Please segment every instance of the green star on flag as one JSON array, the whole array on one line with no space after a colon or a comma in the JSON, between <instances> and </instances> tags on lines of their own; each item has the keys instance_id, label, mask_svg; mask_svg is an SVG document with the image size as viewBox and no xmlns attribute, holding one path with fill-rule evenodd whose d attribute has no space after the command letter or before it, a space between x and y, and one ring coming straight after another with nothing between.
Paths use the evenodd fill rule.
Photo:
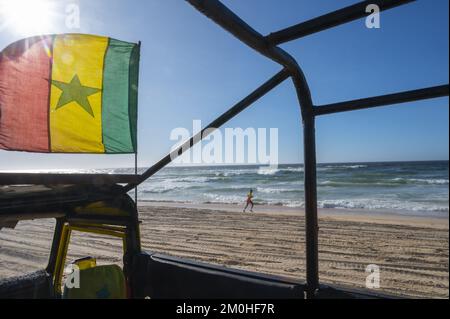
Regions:
<instances>
[{"instance_id":1,"label":"green star on flag","mask_svg":"<svg viewBox=\"0 0 450 319\"><path fill-rule=\"evenodd\" d=\"M77 75L74 75L70 83L66 83L54 80L52 80L52 84L54 85L62 91L62 93L58 101L58 103L55 109L56 110L72 102L76 102L78 104L87 112L93 117L94 117L93 111L90 104L88 100L88 96L92 95L102 90L101 89L84 86L81 83Z\"/></svg>"}]
</instances>

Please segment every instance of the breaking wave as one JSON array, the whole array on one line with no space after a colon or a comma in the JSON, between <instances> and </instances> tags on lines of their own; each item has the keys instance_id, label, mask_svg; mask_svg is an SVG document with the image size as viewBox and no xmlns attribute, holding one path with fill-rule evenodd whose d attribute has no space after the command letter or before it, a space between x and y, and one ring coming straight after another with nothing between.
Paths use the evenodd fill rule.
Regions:
<instances>
[{"instance_id":1,"label":"breaking wave","mask_svg":"<svg viewBox=\"0 0 450 319\"><path fill-rule=\"evenodd\" d=\"M426 162L418 163L320 164L318 168L318 207L323 208L365 210L403 211L448 214L449 194L448 162ZM303 165L280 165L276 167L256 165L248 166L174 168L165 169L138 187L139 199L167 201L180 201L200 203L221 203L244 204L249 189L254 189L254 203L303 208L304 187L303 182ZM121 172L128 172L125 168Z\"/></svg>"}]
</instances>

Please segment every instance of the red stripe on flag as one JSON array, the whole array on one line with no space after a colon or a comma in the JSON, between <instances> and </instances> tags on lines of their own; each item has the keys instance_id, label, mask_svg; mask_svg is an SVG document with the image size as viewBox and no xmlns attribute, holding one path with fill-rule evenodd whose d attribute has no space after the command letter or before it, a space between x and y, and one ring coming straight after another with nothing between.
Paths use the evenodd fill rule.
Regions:
<instances>
[{"instance_id":1,"label":"red stripe on flag","mask_svg":"<svg viewBox=\"0 0 450 319\"><path fill-rule=\"evenodd\" d=\"M48 124L50 75L51 75L51 54L52 36L29 38L13 43L0 53L0 149L36 152L49 152L49 128Z\"/></svg>"}]
</instances>

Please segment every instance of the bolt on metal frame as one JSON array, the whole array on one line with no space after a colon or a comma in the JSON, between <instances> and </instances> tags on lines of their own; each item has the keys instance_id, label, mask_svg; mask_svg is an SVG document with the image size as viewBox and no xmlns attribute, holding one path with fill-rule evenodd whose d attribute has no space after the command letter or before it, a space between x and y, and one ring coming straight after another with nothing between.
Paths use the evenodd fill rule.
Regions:
<instances>
[{"instance_id":1,"label":"bolt on metal frame","mask_svg":"<svg viewBox=\"0 0 450 319\"><path fill-rule=\"evenodd\" d=\"M364 1L270 34L266 37L260 34L241 19L218 0L186 0L199 11L256 51L281 65L283 69L266 82L212 122L177 149L163 158L139 176L137 182L128 184L123 190L130 190L157 172L210 133L238 114L290 76L292 80L297 94L303 122L305 213L306 245L306 298L315 298L319 288L318 233L317 199L315 134L315 117L322 115L414 101L449 96L449 84L408 91L318 106L313 104L308 84L302 70L293 57L277 45L334 27L368 15L365 10L369 4L379 5L380 11L389 9L415 1L413 0L378 0Z\"/></svg>"}]
</instances>

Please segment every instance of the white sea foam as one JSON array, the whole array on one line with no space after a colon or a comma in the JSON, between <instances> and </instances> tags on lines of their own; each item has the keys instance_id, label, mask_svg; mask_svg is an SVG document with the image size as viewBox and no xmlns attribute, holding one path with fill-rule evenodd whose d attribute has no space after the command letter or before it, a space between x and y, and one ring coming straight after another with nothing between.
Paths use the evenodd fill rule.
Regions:
<instances>
[{"instance_id":1,"label":"white sea foam","mask_svg":"<svg viewBox=\"0 0 450 319\"><path fill-rule=\"evenodd\" d=\"M229 177L247 174L251 174L255 173L255 170L253 169L222 169L214 173L216 175L214 176L223 177Z\"/></svg>"},{"instance_id":2,"label":"white sea foam","mask_svg":"<svg viewBox=\"0 0 450 319\"><path fill-rule=\"evenodd\" d=\"M369 165L361 164L356 164L354 165L334 165L318 166L317 170L320 171L341 170L346 169L356 169L367 168L368 166Z\"/></svg>"},{"instance_id":3,"label":"white sea foam","mask_svg":"<svg viewBox=\"0 0 450 319\"><path fill-rule=\"evenodd\" d=\"M282 168L281 170L283 171L298 172L304 172L304 168L302 167L290 167L286 168Z\"/></svg>"},{"instance_id":4,"label":"white sea foam","mask_svg":"<svg viewBox=\"0 0 450 319\"><path fill-rule=\"evenodd\" d=\"M326 167L333 168L337 168L352 169L365 168L369 166L365 165L357 164L359 165L331 165Z\"/></svg>"},{"instance_id":5,"label":"white sea foam","mask_svg":"<svg viewBox=\"0 0 450 319\"><path fill-rule=\"evenodd\" d=\"M323 208L334 208L357 209L380 210L397 210L412 211L435 212L449 212L449 206L427 205L406 201L402 201L382 199L377 199L367 198L365 199L356 199L348 200L342 199L330 200L326 200L318 201L318 207Z\"/></svg>"},{"instance_id":6,"label":"white sea foam","mask_svg":"<svg viewBox=\"0 0 450 319\"><path fill-rule=\"evenodd\" d=\"M177 178L173 179L177 181L177 182L196 183L203 183L211 181L219 180L221 178L217 177L213 177L197 176L193 176L191 177L187 177Z\"/></svg>"},{"instance_id":7,"label":"white sea foam","mask_svg":"<svg viewBox=\"0 0 450 319\"><path fill-rule=\"evenodd\" d=\"M448 185L449 184L449 180L447 179L410 179L410 181L429 184Z\"/></svg>"},{"instance_id":8,"label":"white sea foam","mask_svg":"<svg viewBox=\"0 0 450 319\"><path fill-rule=\"evenodd\" d=\"M272 175L276 174L279 170L278 168L268 167L260 167L257 172L257 174L262 175Z\"/></svg>"},{"instance_id":9,"label":"white sea foam","mask_svg":"<svg viewBox=\"0 0 450 319\"><path fill-rule=\"evenodd\" d=\"M448 179L429 179L409 178L404 178L398 177L391 180L395 182L406 183L426 184L446 185L450 184Z\"/></svg>"},{"instance_id":10,"label":"white sea foam","mask_svg":"<svg viewBox=\"0 0 450 319\"><path fill-rule=\"evenodd\" d=\"M203 202L210 203L229 203L233 204L242 203L246 200L244 196L232 195L227 195L212 193L202 193L203 196L206 200Z\"/></svg>"},{"instance_id":11,"label":"white sea foam","mask_svg":"<svg viewBox=\"0 0 450 319\"><path fill-rule=\"evenodd\" d=\"M152 182L146 183L139 187L139 191L143 193L164 193L178 189L185 189L194 187L191 183L187 183L179 182L172 180L162 180L164 181L156 182Z\"/></svg>"},{"instance_id":12,"label":"white sea foam","mask_svg":"<svg viewBox=\"0 0 450 319\"><path fill-rule=\"evenodd\" d=\"M281 188L261 187L257 187L257 192L273 194L279 194L285 192L298 192L301 190L297 189L293 189Z\"/></svg>"},{"instance_id":13,"label":"white sea foam","mask_svg":"<svg viewBox=\"0 0 450 319\"><path fill-rule=\"evenodd\" d=\"M268 166L263 166L258 168L257 174L262 175L274 175L278 173L279 172L302 172L304 171L303 167L294 167L280 168L276 168Z\"/></svg>"}]
</instances>

